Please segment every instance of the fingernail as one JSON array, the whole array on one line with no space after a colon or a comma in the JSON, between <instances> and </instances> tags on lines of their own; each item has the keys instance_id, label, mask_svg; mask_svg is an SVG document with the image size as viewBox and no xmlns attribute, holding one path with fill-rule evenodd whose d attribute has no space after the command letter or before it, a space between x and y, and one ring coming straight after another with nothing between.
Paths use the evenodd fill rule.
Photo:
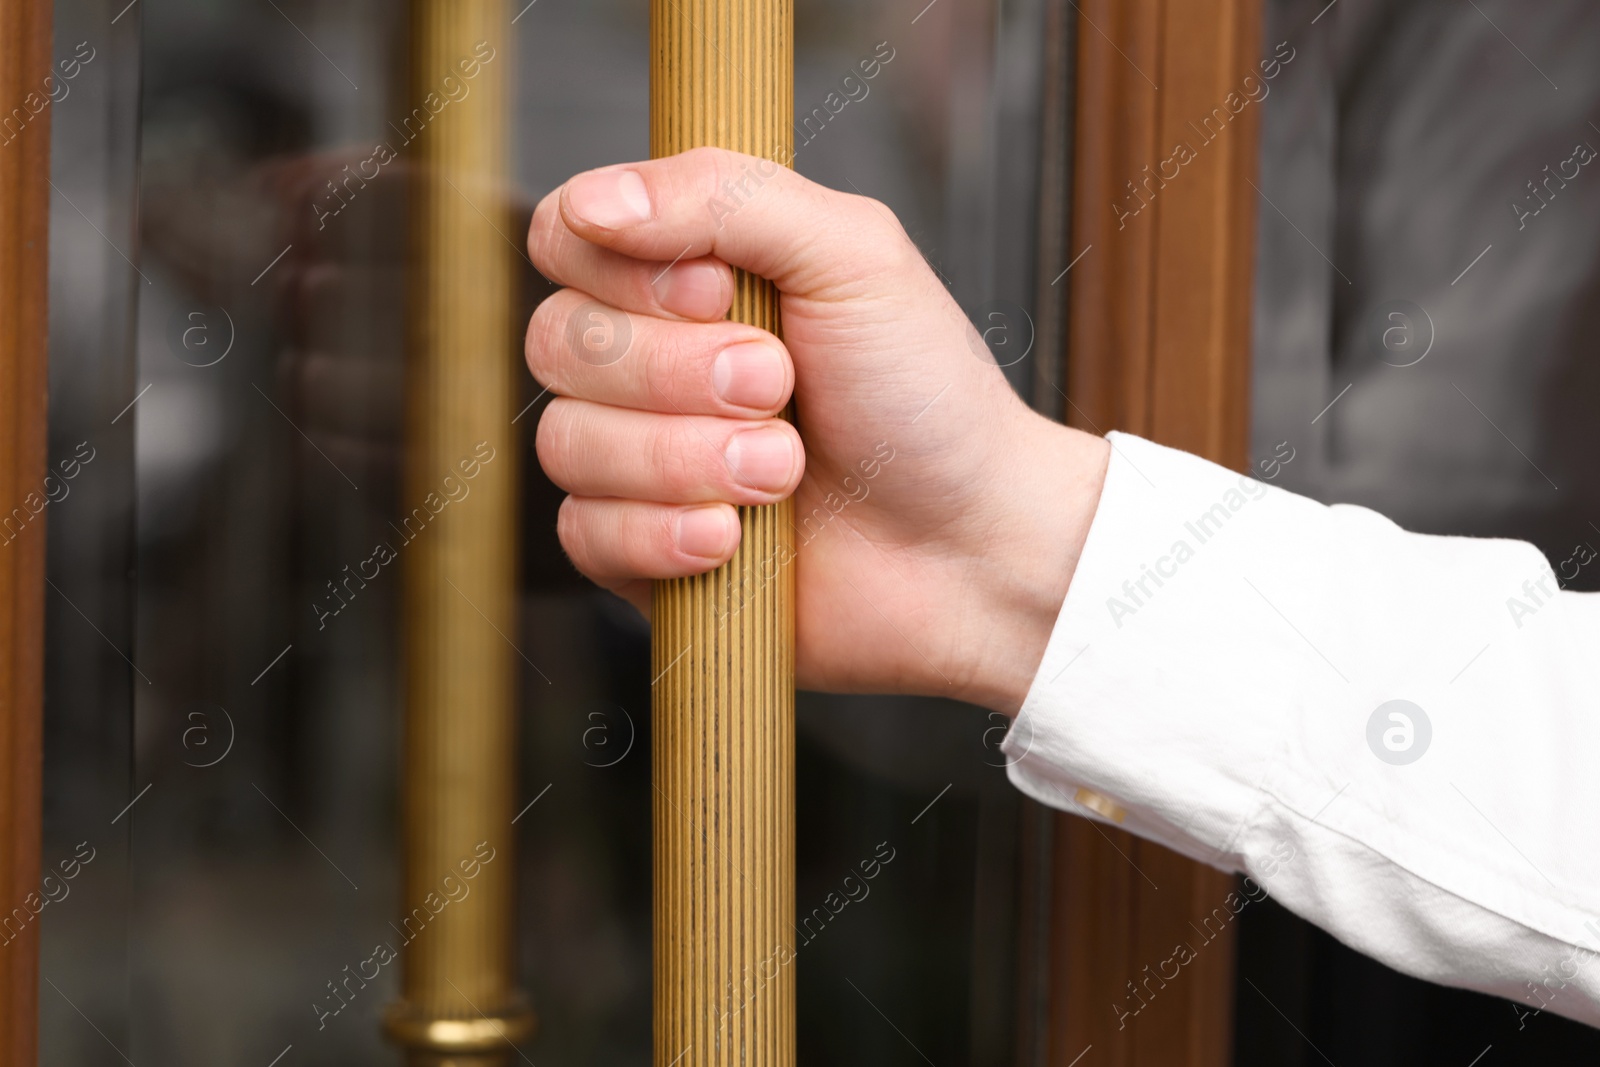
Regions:
<instances>
[{"instance_id":1,"label":"fingernail","mask_svg":"<svg viewBox=\"0 0 1600 1067\"><path fill-rule=\"evenodd\" d=\"M736 531L737 522L725 508L714 507L695 509L683 512L677 520L676 538L679 549L687 555L710 560L720 560L727 554Z\"/></svg>"},{"instance_id":2,"label":"fingernail","mask_svg":"<svg viewBox=\"0 0 1600 1067\"><path fill-rule=\"evenodd\" d=\"M713 367L713 385L718 397L730 404L755 410L772 411L782 401L786 383L786 375L780 354L771 346L761 342L747 342L730 346L717 355Z\"/></svg>"},{"instance_id":3,"label":"fingernail","mask_svg":"<svg viewBox=\"0 0 1600 1067\"><path fill-rule=\"evenodd\" d=\"M662 271L652 283L657 300L665 310L686 318L703 319L718 318L726 312L730 295L725 287L724 273L716 264L703 260L675 264Z\"/></svg>"},{"instance_id":4,"label":"fingernail","mask_svg":"<svg viewBox=\"0 0 1600 1067\"><path fill-rule=\"evenodd\" d=\"M645 184L637 172L626 169L613 169L583 174L570 180L566 189L569 209L582 220L606 229L617 229L648 220L651 216L651 204Z\"/></svg>"},{"instance_id":5,"label":"fingernail","mask_svg":"<svg viewBox=\"0 0 1600 1067\"><path fill-rule=\"evenodd\" d=\"M731 439L725 449L726 460L736 479L750 488L774 493L788 489L796 464L795 448L789 434L778 428L764 428L741 432Z\"/></svg>"}]
</instances>

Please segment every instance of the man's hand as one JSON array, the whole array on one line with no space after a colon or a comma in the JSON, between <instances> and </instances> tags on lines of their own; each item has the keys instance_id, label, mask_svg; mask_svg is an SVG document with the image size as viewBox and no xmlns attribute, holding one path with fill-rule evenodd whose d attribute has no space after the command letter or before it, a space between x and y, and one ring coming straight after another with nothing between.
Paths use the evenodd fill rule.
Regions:
<instances>
[{"instance_id":1,"label":"man's hand","mask_svg":"<svg viewBox=\"0 0 1600 1067\"><path fill-rule=\"evenodd\" d=\"M835 691L938 694L1014 713L1027 693L1093 515L1109 452L1106 442L1039 418L1016 397L978 335L888 210L876 201L828 190L768 161L702 148L675 157L582 173L544 199L532 219L528 249L537 268L566 288L540 305L528 328L526 354L532 374L555 394L538 427L537 454L550 479L571 494L560 508L560 539L580 572L648 612L651 580L707 572L731 558L740 538L735 508L795 497L799 685ZM768 278L780 289L783 341L761 329L724 320L733 296L734 266ZM608 321L630 338L625 349L601 329ZM792 397L798 431L777 417Z\"/></svg>"}]
</instances>

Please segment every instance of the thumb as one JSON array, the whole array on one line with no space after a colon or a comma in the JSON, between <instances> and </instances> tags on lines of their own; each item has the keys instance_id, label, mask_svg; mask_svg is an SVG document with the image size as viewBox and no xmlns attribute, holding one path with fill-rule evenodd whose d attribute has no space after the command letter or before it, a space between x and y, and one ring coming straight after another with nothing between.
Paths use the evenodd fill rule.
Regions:
<instances>
[{"instance_id":1,"label":"thumb","mask_svg":"<svg viewBox=\"0 0 1600 1067\"><path fill-rule=\"evenodd\" d=\"M562 221L578 237L634 258L666 262L708 255L773 281L784 293L826 297L842 290L852 294L922 258L887 207L869 198L827 189L770 160L713 148L699 148L671 157L598 169L575 176L559 192Z\"/></svg>"}]
</instances>

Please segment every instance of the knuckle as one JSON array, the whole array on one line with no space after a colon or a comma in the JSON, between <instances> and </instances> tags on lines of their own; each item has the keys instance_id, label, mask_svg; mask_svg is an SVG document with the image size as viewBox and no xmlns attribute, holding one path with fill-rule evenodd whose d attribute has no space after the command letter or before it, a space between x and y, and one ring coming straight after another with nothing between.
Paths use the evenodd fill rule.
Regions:
<instances>
[{"instance_id":1,"label":"knuckle","mask_svg":"<svg viewBox=\"0 0 1600 1067\"><path fill-rule=\"evenodd\" d=\"M892 220L898 225L897 217L886 203L874 197L855 194L847 194L854 201L856 209L863 218L875 219L880 223L886 220Z\"/></svg>"},{"instance_id":2,"label":"knuckle","mask_svg":"<svg viewBox=\"0 0 1600 1067\"><path fill-rule=\"evenodd\" d=\"M593 378L593 372L585 369L608 367L622 360L634 347L635 321L627 313L596 300L579 290L568 288L554 294L538 305L530 322L527 349L530 370L542 383L558 393L569 383L563 379L575 377L579 386Z\"/></svg>"},{"instance_id":3,"label":"knuckle","mask_svg":"<svg viewBox=\"0 0 1600 1067\"><path fill-rule=\"evenodd\" d=\"M674 543L673 522L674 509L667 507L630 508L625 515L620 515L615 548L615 569L622 571L629 577L650 577L660 572L664 560L671 558Z\"/></svg>"},{"instance_id":4,"label":"knuckle","mask_svg":"<svg viewBox=\"0 0 1600 1067\"><path fill-rule=\"evenodd\" d=\"M576 497L569 495L562 502L558 510L556 527L558 540L569 559L580 572L590 576L598 571L592 532L592 510Z\"/></svg>"},{"instance_id":5,"label":"knuckle","mask_svg":"<svg viewBox=\"0 0 1600 1067\"><path fill-rule=\"evenodd\" d=\"M579 547L583 541L582 532L582 518L579 505L575 497L568 495L562 501L558 509L556 523L556 530L559 542L570 558L577 562L580 554Z\"/></svg>"},{"instance_id":6,"label":"knuckle","mask_svg":"<svg viewBox=\"0 0 1600 1067\"><path fill-rule=\"evenodd\" d=\"M565 398L557 397L551 401L540 418L535 435L535 454L547 477L559 487L570 490L571 474L572 439L574 432L573 403Z\"/></svg>"},{"instance_id":7,"label":"knuckle","mask_svg":"<svg viewBox=\"0 0 1600 1067\"><path fill-rule=\"evenodd\" d=\"M639 372L642 376L645 396L652 399L660 398L670 403L677 403L676 395L681 391L680 383L682 371L680 342L672 330L653 330L638 347Z\"/></svg>"},{"instance_id":8,"label":"knuckle","mask_svg":"<svg viewBox=\"0 0 1600 1067\"><path fill-rule=\"evenodd\" d=\"M697 200L709 204L724 201L731 195L741 201L750 195L752 178L750 168L754 160L750 157L721 148L703 147L686 152L691 178L685 185L696 191Z\"/></svg>"},{"instance_id":9,"label":"knuckle","mask_svg":"<svg viewBox=\"0 0 1600 1067\"><path fill-rule=\"evenodd\" d=\"M652 552L668 559L678 552L677 525L680 509L660 508L650 518L648 524L648 537L644 539Z\"/></svg>"},{"instance_id":10,"label":"knuckle","mask_svg":"<svg viewBox=\"0 0 1600 1067\"><path fill-rule=\"evenodd\" d=\"M728 150L715 147L703 146L686 151L682 157L685 165L694 177L708 190L714 190L719 187L722 179L732 171L736 156Z\"/></svg>"},{"instance_id":11,"label":"knuckle","mask_svg":"<svg viewBox=\"0 0 1600 1067\"><path fill-rule=\"evenodd\" d=\"M543 386L554 388L558 368L560 363L561 309L568 302L565 289L549 296L537 305L530 319L525 342L525 358L531 374Z\"/></svg>"},{"instance_id":12,"label":"knuckle","mask_svg":"<svg viewBox=\"0 0 1600 1067\"><path fill-rule=\"evenodd\" d=\"M883 202L867 196L851 196L855 203L851 213L853 229L869 237L862 245L880 266L891 268L903 268L912 262L921 263L923 259L896 214Z\"/></svg>"},{"instance_id":13,"label":"knuckle","mask_svg":"<svg viewBox=\"0 0 1600 1067\"><path fill-rule=\"evenodd\" d=\"M722 351L736 345L754 343L764 344L778 352L787 360L787 348L775 334L755 326L732 321L706 323L654 323L647 343L641 346L643 374L649 397L669 399L675 405L691 405L708 412L722 411L731 405L720 398L715 385L716 362Z\"/></svg>"},{"instance_id":14,"label":"knuckle","mask_svg":"<svg viewBox=\"0 0 1600 1067\"><path fill-rule=\"evenodd\" d=\"M535 208L530 224L527 242L529 257L536 269L546 276L554 276L557 272L555 262L557 227L563 227L559 212L559 188L545 196Z\"/></svg>"},{"instance_id":15,"label":"knuckle","mask_svg":"<svg viewBox=\"0 0 1600 1067\"><path fill-rule=\"evenodd\" d=\"M668 419L651 433L649 447L650 468L664 489L666 498L675 499L705 486L706 478L701 458L702 452L685 432L691 428L678 419Z\"/></svg>"},{"instance_id":16,"label":"knuckle","mask_svg":"<svg viewBox=\"0 0 1600 1067\"><path fill-rule=\"evenodd\" d=\"M565 308L566 313L559 325L559 344L563 345L564 355L593 367L607 367L621 361L633 347L635 328L633 318L626 312L574 291Z\"/></svg>"},{"instance_id":17,"label":"knuckle","mask_svg":"<svg viewBox=\"0 0 1600 1067\"><path fill-rule=\"evenodd\" d=\"M710 390L710 361L714 347L692 326L655 323L644 343L638 346L640 357L640 372L643 376L646 394L650 397L664 399L668 404L703 403L702 397Z\"/></svg>"}]
</instances>

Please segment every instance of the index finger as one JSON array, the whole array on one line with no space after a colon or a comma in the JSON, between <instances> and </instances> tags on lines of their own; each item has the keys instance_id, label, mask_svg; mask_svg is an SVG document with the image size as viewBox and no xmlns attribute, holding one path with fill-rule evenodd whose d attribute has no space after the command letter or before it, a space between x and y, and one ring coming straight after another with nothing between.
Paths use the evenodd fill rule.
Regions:
<instances>
[{"instance_id":1,"label":"index finger","mask_svg":"<svg viewBox=\"0 0 1600 1067\"><path fill-rule=\"evenodd\" d=\"M548 194L535 209L527 240L530 259L541 272L559 284L586 292L609 304L631 312L700 321L724 318L732 301L734 286L731 268L714 259L689 254L682 246L662 263L629 255L583 239L570 229L559 208L559 190Z\"/></svg>"}]
</instances>

